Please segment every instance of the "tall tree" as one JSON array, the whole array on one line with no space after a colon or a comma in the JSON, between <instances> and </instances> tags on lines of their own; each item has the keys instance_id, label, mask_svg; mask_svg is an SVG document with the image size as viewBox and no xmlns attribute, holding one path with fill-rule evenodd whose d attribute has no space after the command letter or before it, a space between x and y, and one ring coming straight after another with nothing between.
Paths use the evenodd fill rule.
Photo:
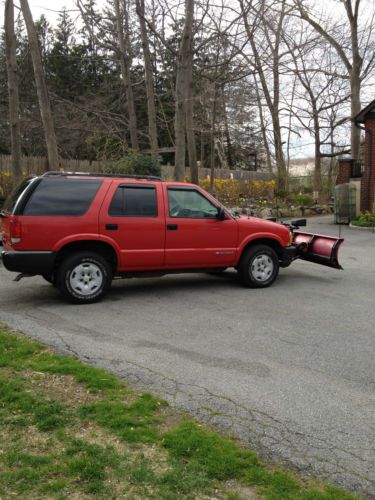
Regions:
<instances>
[{"instance_id":1,"label":"tall tree","mask_svg":"<svg viewBox=\"0 0 375 500\"><path fill-rule=\"evenodd\" d=\"M323 19L317 20L308 9L303 0L296 0L301 18L310 24L331 46L336 52L343 63L350 81L351 93L351 119L360 112L361 106L361 84L366 77L373 68L375 60L374 55L374 48L372 44L372 35L374 20L374 13L368 17L366 25L360 30L359 22L360 20L360 8L361 0L339 0L344 7L346 16L345 28L347 26L349 33L349 39L347 40L347 33L343 32L330 20L327 26ZM351 154L353 159L358 159L360 152L360 130L353 122L351 128Z\"/></svg>"},{"instance_id":2,"label":"tall tree","mask_svg":"<svg viewBox=\"0 0 375 500\"><path fill-rule=\"evenodd\" d=\"M125 87L129 122L129 129L132 149L139 151L138 133L137 120L135 108L133 90L130 69L130 52L128 32L129 28L127 7L124 0L122 3L122 9L120 6L120 0L113 0L115 12L119 52L119 59L123 83ZM126 36L124 33L124 20L125 22Z\"/></svg>"},{"instance_id":3,"label":"tall tree","mask_svg":"<svg viewBox=\"0 0 375 500\"><path fill-rule=\"evenodd\" d=\"M192 129L192 106L191 101L187 107L188 97L192 95L191 89L192 81L192 36L194 13L194 0L185 0L185 16L183 32L177 59L176 89L175 118L175 144L176 148L175 157L175 176L177 181L183 181L185 174L186 152L186 136L187 124L189 124L188 144L189 156L189 160L194 161L194 155L196 165L196 160L194 131ZM195 178L195 164L192 168Z\"/></svg>"},{"instance_id":4,"label":"tall tree","mask_svg":"<svg viewBox=\"0 0 375 500\"><path fill-rule=\"evenodd\" d=\"M194 122L194 110L193 87L193 34L194 12L194 0L186 0L185 14L186 16L184 33L183 36L187 39L182 43L184 52L183 56L186 73L185 78L185 99L186 127L187 145L190 171L190 179L192 183L199 184L196 150L196 146Z\"/></svg>"},{"instance_id":5,"label":"tall tree","mask_svg":"<svg viewBox=\"0 0 375 500\"><path fill-rule=\"evenodd\" d=\"M261 87L271 116L273 128L273 136L275 160L277 171L278 189L286 189L287 171L283 149L282 132L281 134L282 127L280 119L280 68L282 36L286 15L286 0L280 0L277 10L270 9L266 3L262 2L258 5L254 5L252 0L239 0L241 12L243 19L247 38L250 44L255 64L255 69L258 74Z\"/></svg>"},{"instance_id":6,"label":"tall tree","mask_svg":"<svg viewBox=\"0 0 375 500\"><path fill-rule=\"evenodd\" d=\"M27 30L30 50L33 66L34 74L39 105L43 126L48 158L48 164L50 169L57 169L59 164L59 160L57 144L54 124L50 100L46 82L45 76L37 34L30 9L28 0L20 0L20 3Z\"/></svg>"},{"instance_id":7,"label":"tall tree","mask_svg":"<svg viewBox=\"0 0 375 500\"><path fill-rule=\"evenodd\" d=\"M156 158L157 156L158 143L156 119L155 97L154 88L153 70L150 50L148 34L145 17L145 7L144 0L136 0L137 4L137 12L139 19L142 43L143 54L145 70L145 79L147 100L148 120L148 125L150 148L152 157Z\"/></svg>"},{"instance_id":8,"label":"tall tree","mask_svg":"<svg viewBox=\"0 0 375 500\"><path fill-rule=\"evenodd\" d=\"M6 0L5 7L5 34L6 60L8 80L9 111L9 115L11 142L12 166L14 178L16 182L22 176L21 164L21 147L20 130L19 107L19 100L16 49L16 38L14 28L14 7L13 0Z\"/></svg>"}]
</instances>

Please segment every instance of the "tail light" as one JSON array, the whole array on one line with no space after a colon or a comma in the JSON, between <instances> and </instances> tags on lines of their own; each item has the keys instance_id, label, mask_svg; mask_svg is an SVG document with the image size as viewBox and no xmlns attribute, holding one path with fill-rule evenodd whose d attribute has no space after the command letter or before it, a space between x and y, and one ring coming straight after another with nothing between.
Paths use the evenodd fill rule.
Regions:
<instances>
[{"instance_id":1,"label":"tail light","mask_svg":"<svg viewBox=\"0 0 375 500\"><path fill-rule=\"evenodd\" d=\"M21 242L21 222L13 219L10 223L9 230L10 228L10 240L12 244L16 244Z\"/></svg>"}]
</instances>

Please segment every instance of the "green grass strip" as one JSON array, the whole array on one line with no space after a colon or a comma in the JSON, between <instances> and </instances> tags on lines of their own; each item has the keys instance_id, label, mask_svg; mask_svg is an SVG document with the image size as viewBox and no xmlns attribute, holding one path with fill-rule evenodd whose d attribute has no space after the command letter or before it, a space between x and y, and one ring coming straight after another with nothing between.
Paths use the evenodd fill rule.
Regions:
<instances>
[{"instance_id":1,"label":"green grass strip","mask_svg":"<svg viewBox=\"0 0 375 500\"><path fill-rule=\"evenodd\" d=\"M165 403L149 393L137 395L122 381L105 370L85 364L75 358L52 354L42 345L15 333L0 324L0 425L7 428L8 445L0 454L0 496L15 495L26 497L32 493L35 497L67 498L73 493L83 493L94 498L115 498L126 493L126 488L131 487L135 498L153 498L157 499L194 498L219 490L225 499L225 488L222 481L233 480L245 486L256 486L259 496L268 500L352 500L357 497L333 486L308 482L292 472L269 466L261 461L255 452L241 448L235 441L208 430L191 419L185 419L167 432L161 433L156 426L164 421L160 409ZM43 389L43 376L33 386L30 371L56 375L68 375L87 388L96 397L90 402L69 408L69 397L63 402L51 399ZM130 454L122 452L110 445L85 441L84 437L74 435L78 430L94 424L128 446ZM50 441L51 447L34 447L25 439L33 427ZM158 469L155 457L165 456L166 462ZM227 492L228 499L238 498L236 493Z\"/></svg>"}]
</instances>

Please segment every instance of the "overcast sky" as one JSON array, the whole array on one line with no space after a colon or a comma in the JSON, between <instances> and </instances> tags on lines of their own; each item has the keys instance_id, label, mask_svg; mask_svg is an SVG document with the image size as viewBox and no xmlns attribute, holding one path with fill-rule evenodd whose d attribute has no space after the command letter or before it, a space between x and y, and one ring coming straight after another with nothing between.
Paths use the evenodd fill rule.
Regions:
<instances>
[{"instance_id":1,"label":"overcast sky","mask_svg":"<svg viewBox=\"0 0 375 500\"><path fill-rule=\"evenodd\" d=\"M76 10L77 8L74 3L74 0L29 0L29 3L34 19L38 18L43 14L53 23L58 16L58 12L65 6L69 10ZM4 6L5 2L4 0L0 0L1 9L0 14L0 24L3 25L4 19ZM100 0L96 3L99 5L105 2ZM18 5L18 1L15 0L15 5ZM72 18L74 14L72 11Z\"/></svg>"}]
</instances>

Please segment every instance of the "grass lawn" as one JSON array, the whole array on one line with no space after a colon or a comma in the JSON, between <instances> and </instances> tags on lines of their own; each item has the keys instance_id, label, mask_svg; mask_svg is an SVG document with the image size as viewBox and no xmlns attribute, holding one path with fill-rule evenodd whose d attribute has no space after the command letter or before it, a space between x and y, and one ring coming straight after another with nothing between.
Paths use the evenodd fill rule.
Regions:
<instances>
[{"instance_id":1,"label":"grass lawn","mask_svg":"<svg viewBox=\"0 0 375 500\"><path fill-rule=\"evenodd\" d=\"M202 425L189 418L178 415L164 402L147 393L140 394L131 389L122 381L106 371L83 363L77 359L54 354L46 347L12 331L4 325L0 325L0 499L16 498L81 499L99 498L156 499L261 499L346 500L357 498L335 487L302 479L295 474L263 463L254 452L241 448L235 441L208 430Z\"/></svg>"}]
</instances>

